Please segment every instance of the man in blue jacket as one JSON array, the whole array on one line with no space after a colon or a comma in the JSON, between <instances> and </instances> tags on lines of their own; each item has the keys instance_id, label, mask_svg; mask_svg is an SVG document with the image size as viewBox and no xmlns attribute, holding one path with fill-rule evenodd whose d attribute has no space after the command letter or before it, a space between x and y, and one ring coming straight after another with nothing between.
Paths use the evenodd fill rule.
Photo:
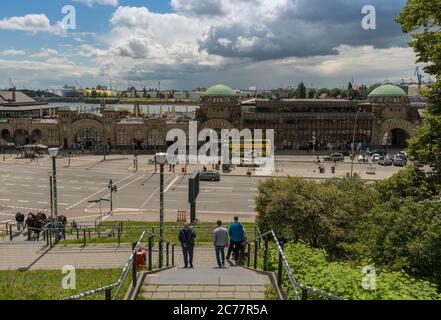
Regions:
<instances>
[{"instance_id":1,"label":"man in blue jacket","mask_svg":"<svg viewBox=\"0 0 441 320\"><path fill-rule=\"evenodd\" d=\"M180 232L179 235L179 240L181 244L183 252L185 269L186 268L193 268L193 257L195 241L194 240L196 236L194 230L190 227L188 222L185 222L184 227Z\"/></svg>"},{"instance_id":2,"label":"man in blue jacket","mask_svg":"<svg viewBox=\"0 0 441 320\"><path fill-rule=\"evenodd\" d=\"M233 255L236 262L240 261L239 260L242 244L245 240L245 234L243 226L240 222L239 224L239 219L236 215L236 217L234 217L234 223L230 225L229 229L230 243L230 244L227 255L227 259L230 259L231 252L233 251Z\"/></svg>"}]
</instances>

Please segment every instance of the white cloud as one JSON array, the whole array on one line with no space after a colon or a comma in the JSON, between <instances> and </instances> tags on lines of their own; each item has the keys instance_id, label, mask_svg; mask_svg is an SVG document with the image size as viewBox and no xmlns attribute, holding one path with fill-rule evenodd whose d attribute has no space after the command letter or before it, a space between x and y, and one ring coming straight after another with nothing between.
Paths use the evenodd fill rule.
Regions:
<instances>
[{"instance_id":1,"label":"white cloud","mask_svg":"<svg viewBox=\"0 0 441 320\"><path fill-rule=\"evenodd\" d=\"M49 20L46 15L42 14L31 14L23 16L18 16L7 18L0 20L0 29L7 30L27 31L35 34L41 32L54 34L59 35L65 35L66 31L62 23L58 21L55 25L51 25Z\"/></svg>"},{"instance_id":2,"label":"white cloud","mask_svg":"<svg viewBox=\"0 0 441 320\"><path fill-rule=\"evenodd\" d=\"M84 4L90 7L93 7L94 5L113 6L117 6L119 2L118 0L74 0L75 2L79 2Z\"/></svg>"},{"instance_id":3,"label":"white cloud","mask_svg":"<svg viewBox=\"0 0 441 320\"><path fill-rule=\"evenodd\" d=\"M32 54L31 57L44 58L46 58L56 56L58 55L58 51L54 49L50 48L42 48L39 52Z\"/></svg>"},{"instance_id":4,"label":"white cloud","mask_svg":"<svg viewBox=\"0 0 441 320\"><path fill-rule=\"evenodd\" d=\"M27 53L23 50L10 49L8 50L0 51L0 55L3 56L19 56L24 55Z\"/></svg>"}]
</instances>

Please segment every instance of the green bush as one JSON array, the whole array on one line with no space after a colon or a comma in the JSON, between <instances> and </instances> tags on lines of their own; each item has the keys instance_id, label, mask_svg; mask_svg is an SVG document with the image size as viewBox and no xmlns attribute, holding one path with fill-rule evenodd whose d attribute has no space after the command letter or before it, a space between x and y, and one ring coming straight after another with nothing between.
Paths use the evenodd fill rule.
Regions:
<instances>
[{"instance_id":1,"label":"green bush","mask_svg":"<svg viewBox=\"0 0 441 320\"><path fill-rule=\"evenodd\" d=\"M401 271L397 272L391 272L384 270L376 270L376 290L367 290L362 287L362 282L366 274L362 272L363 266L371 264L367 261L354 265L347 262L329 262L327 254L324 249L312 249L309 245L302 243L289 243L284 246L284 251L288 262L298 282L341 297L352 300L428 300L441 299L441 295L437 291L437 287L429 282L415 279ZM277 271L278 261L278 255L276 250L270 250L270 268ZM285 271L284 276L284 287L289 289L291 287ZM291 288L289 292L291 299L293 296L293 290Z\"/></svg>"}]
</instances>

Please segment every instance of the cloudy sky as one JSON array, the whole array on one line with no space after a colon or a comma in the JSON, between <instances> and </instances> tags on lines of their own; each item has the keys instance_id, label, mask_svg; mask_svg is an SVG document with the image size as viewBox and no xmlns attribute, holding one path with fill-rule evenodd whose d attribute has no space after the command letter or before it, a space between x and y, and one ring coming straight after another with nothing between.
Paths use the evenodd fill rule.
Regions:
<instances>
[{"instance_id":1,"label":"cloudy sky","mask_svg":"<svg viewBox=\"0 0 441 320\"><path fill-rule=\"evenodd\" d=\"M309 86L344 87L353 77L356 84L369 84L385 80L396 81L413 78L415 55L407 45L408 40L394 20L404 6L405 0L73 0L3 0L0 16L0 89L9 86L9 76L18 88L45 88L79 84L84 87L100 84L108 85L111 79L113 86L127 87L129 82L138 86L156 87L159 80L163 88L190 89L222 82L238 89L253 86L261 88L296 86L301 80ZM363 30L361 22L363 18L362 9L366 4L376 7L376 30ZM69 13L62 10L67 4L75 8L76 28L72 29L72 21L65 18Z\"/></svg>"}]
</instances>

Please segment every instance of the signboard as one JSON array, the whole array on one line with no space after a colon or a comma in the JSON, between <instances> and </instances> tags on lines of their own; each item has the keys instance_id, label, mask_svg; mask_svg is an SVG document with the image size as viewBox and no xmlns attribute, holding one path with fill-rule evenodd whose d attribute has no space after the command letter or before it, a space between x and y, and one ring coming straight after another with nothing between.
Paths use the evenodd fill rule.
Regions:
<instances>
[{"instance_id":1,"label":"signboard","mask_svg":"<svg viewBox=\"0 0 441 320\"><path fill-rule=\"evenodd\" d=\"M197 171L192 174L192 175L189 179L189 203L194 203L196 200L199 194L199 172Z\"/></svg>"}]
</instances>

